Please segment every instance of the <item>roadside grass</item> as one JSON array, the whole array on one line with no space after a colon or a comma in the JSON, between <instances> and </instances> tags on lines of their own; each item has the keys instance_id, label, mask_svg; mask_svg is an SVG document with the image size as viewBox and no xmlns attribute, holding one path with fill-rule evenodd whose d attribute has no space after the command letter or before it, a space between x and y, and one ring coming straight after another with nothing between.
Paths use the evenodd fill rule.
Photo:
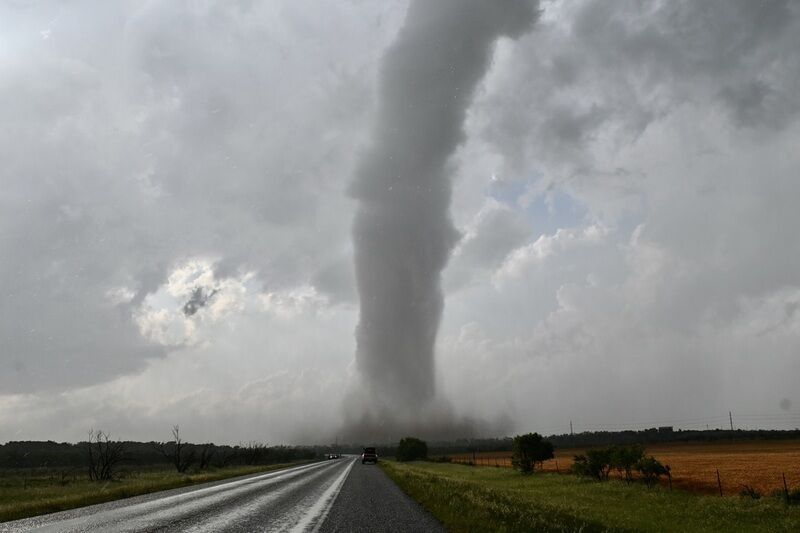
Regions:
<instances>
[{"instance_id":1,"label":"roadside grass","mask_svg":"<svg viewBox=\"0 0 800 533\"><path fill-rule=\"evenodd\" d=\"M669 490L659 487L648 489L640 484L627 485L617 480L600 483L568 475L541 473L525 476L506 468L481 468L461 465L423 462L403 463L384 461L382 465L387 474L408 494L441 521L449 531L460 532L485 531L510 532L537 531L549 532L584 531L650 531L655 532L678 531L708 532L717 531L742 531L765 532L800 531L800 506L790 506L778 497L766 497L756 500L737 497L716 497Z\"/></svg>"},{"instance_id":2,"label":"roadside grass","mask_svg":"<svg viewBox=\"0 0 800 533\"><path fill-rule=\"evenodd\" d=\"M123 471L120 480L104 482L89 482L84 471L61 469L0 470L0 522L30 517L175 488L198 484L304 464L311 461L302 461L290 463L261 466L242 466L219 468L195 473L183 474L163 468L146 468Z\"/></svg>"}]
</instances>

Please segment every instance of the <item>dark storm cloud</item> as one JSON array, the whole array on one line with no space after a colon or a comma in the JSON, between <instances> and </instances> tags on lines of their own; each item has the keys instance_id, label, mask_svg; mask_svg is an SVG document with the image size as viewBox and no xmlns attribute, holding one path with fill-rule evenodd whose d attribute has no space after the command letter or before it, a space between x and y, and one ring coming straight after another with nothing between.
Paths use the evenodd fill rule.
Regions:
<instances>
[{"instance_id":1,"label":"dark storm cloud","mask_svg":"<svg viewBox=\"0 0 800 533\"><path fill-rule=\"evenodd\" d=\"M800 284L798 150L800 130L800 2L775 0L547 0L535 30L490 47L488 33L501 34L497 18L511 1L419 1L381 71L381 59L402 26L408 0L321 2L313 0L65 3L46 1L0 3L0 287L0 436L79 440L87 427L130 427L128 437L150 440L179 420L198 439L333 441L343 418L370 405L377 414L357 420L362 434L393 437L434 428L440 435L494 433L513 430L555 430L579 415L594 424L737 413L796 413ZM408 378L401 355L428 344L405 342L403 324L437 340L436 398L427 409L394 410L402 424L379 412ZM351 252L353 235L366 237L359 255L364 325L373 320L376 358L353 361L357 294ZM195 286L223 290L189 319L182 311ZM444 261L445 313L437 336L438 270ZM346 390L369 391L346 415L336 409ZM495 196L487 185L493 176L528 189ZM543 202L551 192L581 206L577 216L565 216L566 205ZM206 282L173 275L198 259ZM350 382L352 368L377 377L372 388ZM610 368L621 369L612 381L596 379ZM418 390L430 392L433 377L424 377ZM485 210L495 198L509 209ZM475 424L464 413L500 424ZM401 292L401 307L383 306ZM454 224L463 237L453 250ZM351 227L356 206L361 226Z\"/></svg>"},{"instance_id":2,"label":"dark storm cloud","mask_svg":"<svg viewBox=\"0 0 800 533\"><path fill-rule=\"evenodd\" d=\"M309 279L318 266L314 262L339 255L349 239L343 191L353 163L351 144L365 121L371 79L363 71L382 50L383 33L361 31L362 22L350 4L330 8L317 21L308 21L308 6L301 2L240 4L116 3L62 9L58 2L0 6L0 31L12 52L0 60L0 186L0 283L8 288L0 304L0 393L63 390L95 383L144 368L148 360L164 356L165 349L142 337L134 316L139 305L167 281L170 272L188 258L199 256L218 260L220 276L251 271L274 287L292 287ZM383 6L356 11L368 18L387 9ZM120 290L133 296L121 303L108 295Z\"/></svg>"},{"instance_id":3,"label":"dark storm cloud","mask_svg":"<svg viewBox=\"0 0 800 533\"><path fill-rule=\"evenodd\" d=\"M462 125L476 85L487 71L495 41L501 36L515 36L529 28L538 15L538 2L526 1L451 0L432 2L418 0L411 3L403 28L384 58L381 68L376 125L371 143L359 167L351 192L358 202L353 229L356 277L360 301L360 320L357 331L357 364L374 403L404 405L412 411L430 403L434 398L434 347L443 307L441 273L458 236L449 216L451 181L447 161L463 137Z\"/></svg>"},{"instance_id":4,"label":"dark storm cloud","mask_svg":"<svg viewBox=\"0 0 800 533\"><path fill-rule=\"evenodd\" d=\"M625 0L618 2L584 1L548 4L559 11L559 21L545 20L539 31L523 37L513 52L498 84L504 89L485 99L478 99L476 109L485 109L492 120L476 122L482 133L505 158L504 175L510 178L529 171L525 164L558 165L567 169L594 164L587 153L602 132L614 131L620 142L633 142L653 123L686 104L720 106L741 127L763 127L768 132L789 124L800 108L800 82L796 74L800 66L800 56L790 53L800 45L795 22L800 12L800 4L782 0L769 0L765 2L712 0L708 1L644 2Z\"/></svg>"}]
</instances>

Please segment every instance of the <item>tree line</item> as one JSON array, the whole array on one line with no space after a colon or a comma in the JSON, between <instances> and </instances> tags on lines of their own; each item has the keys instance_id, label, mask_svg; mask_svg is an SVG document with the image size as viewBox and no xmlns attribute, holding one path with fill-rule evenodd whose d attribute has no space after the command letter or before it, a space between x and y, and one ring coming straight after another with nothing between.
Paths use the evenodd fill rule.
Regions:
<instances>
[{"instance_id":1,"label":"tree line","mask_svg":"<svg viewBox=\"0 0 800 533\"><path fill-rule=\"evenodd\" d=\"M256 441L234 445L219 445L211 443L187 443L181 435L179 426L174 426L170 440L142 442L114 440L112 433L101 430L94 430L88 433L86 440L76 443L59 443L52 441L12 441L0 446L0 468L9 469L38 468L87 468L90 479L109 479L109 469L115 473L121 467L132 468L146 466L170 466L181 472L233 466L266 465L312 459L321 455L320 449L324 448L296 446L272 446Z\"/></svg>"},{"instance_id":2,"label":"tree line","mask_svg":"<svg viewBox=\"0 0 800 533\"><path fill-rule=\"evenodd\" d=\"M561 434L548 436L547 439L559 448L615 445L625 445L641 443L649 444L673 442L709 442L737 440L772 440L795 439L800 438L800 430L749 430L737 429L732 431L727 429L695 430L674 430L668 427L652 428L642 430L600 431Z\"/></svg>"},{"instance_id":3,"label":"tree line","mask_svg":"<svg viewBox=\"0 0 800 533\"><path fill-rule=\"evenodd\" d=\"M769 440L800 439L800 430L746 430L738 429L733 431L720 429L704 430L684 430L668 427L654 428L639 430L605 431L590 431L571 434L556 434L543 437L557 448L608 446L613 445L650 444L672 442L708 442L738 440ZM499 438L462 438L449 441L429 441L428 446L431 456L473 452L488 452L511 451L514 439L509 437Z\"/></svg>"}]
</instances>

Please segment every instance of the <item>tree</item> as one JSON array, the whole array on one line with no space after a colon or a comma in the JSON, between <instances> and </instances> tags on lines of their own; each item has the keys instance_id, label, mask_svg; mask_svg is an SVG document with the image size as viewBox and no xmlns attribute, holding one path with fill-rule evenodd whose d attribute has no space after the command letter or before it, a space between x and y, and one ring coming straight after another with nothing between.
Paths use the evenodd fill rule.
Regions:
<instances>
[{"instance_id":1,"label":"tree","mask_svg":"<svg viewBox=\"0 0 800 533\"><path fill-rule=\"evenodd\" d=\"M90 430L86 444L87 460L90 480L95 481L106 481L114 479L118 467L124 458L124 443L119 441L112 441L109 433L106 433L101 430Z\"/></svg>"},{"instance_id":2,"label":"tree","mask_svg":"<svg viewBox=\"0 0 800 533\"><path fill-rule=\"evenodd\" d=\"M588 450L583 455L574 455L574 462L572 468L573 472L579 475L593 478L599 481L606 481L612 468L612 452L611 448L597 448Z\"/></svg>"},{"instance_id":3,"label":"tree","mask_svg":"<svg viewBox=\"0 0 800 533\"><path fill-rule=\"evenodd\" d=\"M543 440L541 436L537 433L530 433L528 434L515 436L512 445L512 466L524 474L529 474L533 473L536 461L540 463L545 460L553 458L553 447L551 443Z\"/></svg>"},{"instance_id":4,"label":"tree","mask_svg":"<svg viewBox=\"0 0 800 533\"><path fill-rule=\"evenodd\" d=\"M210 465L213 459L216 454L217 449L215 445L211 444L206 444L201 448L199 457L198 458L198 469L203 470L207 469Z\"/></svg>"},{"instance_id":5,"label":"tree","mask_svg":"<svg viewBox=\"0 0 800 533\"><path fill-rule=\"evenodd\" d=\"M629 446L614 446L610 447L610 454L611 464L625 480L628 484L633 481L633 471L644 457L645 450L643 446L639 444L634 444Z\"/></svg>"},{"instance_id":6,"label":"tree","mask_svg":"<svg viewBox=\"0 0 800 533\"><path fill-rule=\"evenodd\" d=\"M409 461L427 459L428 450L426 442L414 437L405 437L400 440L396 454L398 461Z\"/></svg>"},{"instance_id":7,"label":"tree","mask_svg":"<svg viewBox=\"0 0 800 533\"><path fill-rule=\"evenodd\" d=\"M661 476L668 474L668 468L661 464L658 460L651 456L640 458L637 464L637 470L639 471L647 486L650 487L658 482Z\"/></svg>"},{"instance_id":8,"label":"tree","mask_svg":"<svg viewBox=\"0 0 800 533\"><path fill-rule=\"evenodd\" d=\"M179 430L179 425L174 425L172 431L173 441L164 443L164 442L158 444L158 449L163 456L173 464L178 472L184 473L196 462L196 454L193 446L182 441Z\"/></svg>"},{"instance_id":9,"label":"tree","mask_svg":"<svg viewBox=\"0 0 800 533\"><path fill-rule=\"evenodd\" d=\"M242 463L248 465L267 464L269 457L269 448L266 444L254 441L250 441L245 445L241 445L236 447Z\"/></svg>"}]
</instances>

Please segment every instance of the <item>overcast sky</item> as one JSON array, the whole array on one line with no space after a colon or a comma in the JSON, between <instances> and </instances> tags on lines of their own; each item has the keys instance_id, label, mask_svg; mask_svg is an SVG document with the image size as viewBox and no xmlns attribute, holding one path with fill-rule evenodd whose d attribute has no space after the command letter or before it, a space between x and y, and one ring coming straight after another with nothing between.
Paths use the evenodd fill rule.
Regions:
<instances>
[{"instance_id":1,"label":"overcast sky","mask_svg":"<svg viewBox=\"0 0 800 533\"><path fill-rule=\"evenodd\" d=\"M407 1L29 2L18 0L0 6L0 442L24 439L80 440L89 428L102 428L123 439L166 439L175 423L189 441L331 442L342 425L345 395L360 386L355 360L355 328L359 318L351 232L356 203L348 193L373 129L380 61L404 23ZM499 432L578 430L674 424L683 427L722 426L732 410L737 427L800 427L800 9L791 0L639 1L543 1L540 19L521 37L499 40L467 111L463 140L452 157L452 221L460 234L443 275L444 310L436 347L436 388L458 414L496 422Z\"/></svg>"}]
</instances>

